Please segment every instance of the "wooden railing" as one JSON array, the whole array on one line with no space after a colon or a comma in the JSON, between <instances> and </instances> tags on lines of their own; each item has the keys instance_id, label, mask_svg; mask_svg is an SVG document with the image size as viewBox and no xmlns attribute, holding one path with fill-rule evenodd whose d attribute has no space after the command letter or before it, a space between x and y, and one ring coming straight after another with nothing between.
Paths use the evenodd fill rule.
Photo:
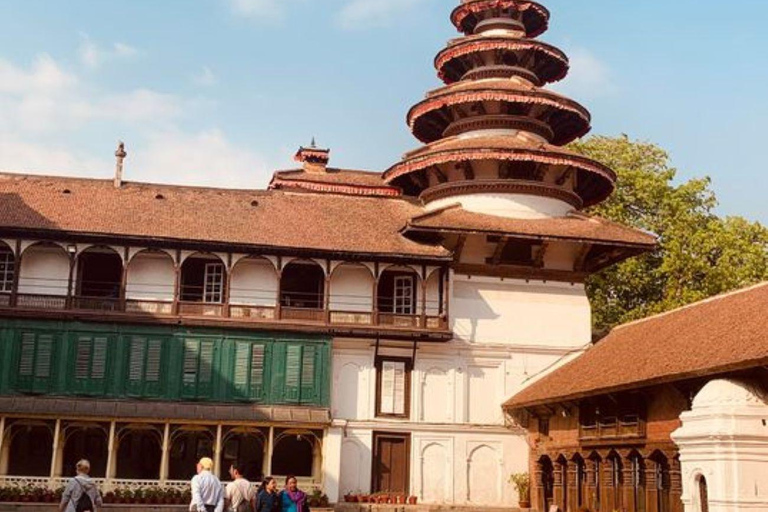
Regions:
<instances>
[{"instance_id":1,"label":"wooden railing","mask_svg":"<svg viewBox=\"0 0 768 512\"><path fill-rule=\"evenodd\" d=\"M641 438L645 437L645 422L639 419L626 419L620 420L614 417L608 417L594 423L580 425L579 436L581 441L596 441L618 439L624 439Z\"/></svg>"},{"instance_id":2,"label":"wooden railing","mask_svg":"<svg viewBox=\"0 0 768 512\"><path fill-rule=\"evenodd\" d=\"M12 294L2 293L0 297L0 308L10 308L38 310L69 310L149 316L227 318L245 322L274 322L287 321L346 326L379 326L405 330L412 329L417 330L448 331L448 321L444 315L401 314L371 311L331 310L282 306L210 303L183 301L144 299L126 299L102 297L73 296L37 294Z\"/></svg>"}]
</instances>

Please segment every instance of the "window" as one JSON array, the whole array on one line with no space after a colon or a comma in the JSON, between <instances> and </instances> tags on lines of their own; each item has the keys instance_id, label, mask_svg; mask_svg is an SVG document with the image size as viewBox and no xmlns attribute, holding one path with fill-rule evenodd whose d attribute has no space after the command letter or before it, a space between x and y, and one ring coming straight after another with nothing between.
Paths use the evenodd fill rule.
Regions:
<instances>
[{"instance_id":1,"label":"window","mask_svg":"<svg viewBox=\"0 0 768 512\"><path fill-rule=\"evenodd\" d=\"M412 363L410 359L394 358L381 358L377 363L377 389L376 412L377 416L389 416L407 418L410 413L410 375Z\"/></svg>"},{"instance_id":2,"label":"window","mask_svg":"<svg viewBox=\"0 0 768 512\"><path fill-rule=\"evenodd\" d=\"M398 314L404 314L411 315L415 313L415 293L414 280L413 276L404 275L395 276L394 281L393 313Z\"/></svg>"},{"instance_id":3,"label":"window","mask_svg":"<svg viewBox=\"0 0 768 512\"><path fill-rule=\"evenodd\" d=\"M211 398L212 393L213 367L215 348L215 342L206 340L186 339L184 343L182 394L183 398L202 399Z\"/></svg>"},{"instance_id":4,"label":"window","mask_svg":"<svg viewBox=\"0 0 768 512\"><path fill-rule=\"evenodd\" d=\"M105 390L105 382L107 359L108 338L104 336L98 336L80 335L74 341L74 370L70 375L70 384L74 392L85 394L102 394Z\"/></svg>"},{"instance_id":5,"label":"window","mask_svg":"<svg viewBox=\"0 0 768 512\"><path fill-rule=\"evenodd\" d=\"M285 368L285 388L284 401L294 403L318 402L320 398L318 372L319 368L317 363L318 351L315 345L297 345L291 344L286 347Z\"/></svg>"},{"instance_id":6,"label":"window","mask_svg":"<svg viewBox=\"0 0 768 512\"><path fill-rule=\"evenodd\" d=\"M33 332L22 332L19 342L19 352L16 379L16 386L18 391L40 393L47 392L53 379L54 369L53 365L56 346L56 339L53 334Z\"/></svg>"},{"instance_id":7,"label":"window","mask_svg":"<svg viewBox=\"0 0 768 512\"><path fill-rule=\"evenodd\" d=\"M540 435L545 437L549 437L550 429L550 422L549 418L538 418L538 431Z\"/></svg>"},{"instance_id":8,"label":"window","mask_svg":"<svg viewBox=\"0 0 768 512\"><path fill-rule=\"evenodd\" d=\"M0 248L0 293L5 292L10 292L12 291L15 272L15 259L13 253L6 248Z\"/></svg>"},{"instance_id":9,"label":"window","mask_svg":"<svg viewBox=\"0 0 768 512\"><path fill-rule=\"evenodd\" d=\"M263 398L265 377L264 379L266 352L266 345L237 341L234 353L234 374L233 378L234 388L236 398L252 400L259 400Z\"/></svg>"},{"instance_id":10,"label":"window","mask_svg":"<svg viewBox=\"0 0 768 512\"><path fill-rule=\"evenodd\" d=\"M220 263L208 263L205 265L204 284L205 282L204 299L204 303L219 303L223 302L224 265Z\"/></svg>"},{"instance_id":11,"label":"window","mask_svg":"<svg viewBox=\"0 0 768 512\"><path fill-rule=\"evenodd\" d=\"M143 397L157 397L161 395L162 391L161 369L164 341L161 339L135 336L128 339L129 355L127 373L127 391L129 395Z\"/></svg>"}]
</instances>

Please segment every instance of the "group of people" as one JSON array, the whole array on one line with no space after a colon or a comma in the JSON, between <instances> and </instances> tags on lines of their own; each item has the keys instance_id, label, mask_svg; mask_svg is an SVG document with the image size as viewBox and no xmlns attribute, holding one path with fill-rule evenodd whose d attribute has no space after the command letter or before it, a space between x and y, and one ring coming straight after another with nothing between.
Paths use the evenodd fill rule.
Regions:
<instances>
[{"instance_id":1,"label":"group of people","mask_svg":"<svg viewBox=\"0 0 768 512\"><path fill-rule=\"evenodd\" d=\"M258 489L254 491L251 482L244 478L241 466L237 463L230 465L229 472L232 480L223 491L222 486L218 478L212 473L213 461L209 458L202 458L197 465L197 474L192 480L192 501L190 505L190 512L245 512L310 512L307 502L307 495L299 489L296 477L291 475L286 477L284 489L279 491L277 481L272 477L265 477Z\"/></svg>"},{"instance_id":2,"label":"group of people","mask_svg":"<svg viewBox=\"0 0 768 512\"><path fill-rule=\"evenodd\" d=\"M296 477L287 476L283 490L278 491L278 482L272 477L266 477L258 488L254 491L252 484L242 476L242 467L237 462L228 469L232 480L223 490L220 480L212 473L213 460L205 456L197 464L197 474L191 480L192 498L189 508L189 512L310 512L307 502L307 495L299 489ZM97 484L89 477L90 463L86 460L81 460L76 465L77 476L71 479L65 488L59 508L59 512L95 512L103 503Z\"/></svg>"}]
</instances>

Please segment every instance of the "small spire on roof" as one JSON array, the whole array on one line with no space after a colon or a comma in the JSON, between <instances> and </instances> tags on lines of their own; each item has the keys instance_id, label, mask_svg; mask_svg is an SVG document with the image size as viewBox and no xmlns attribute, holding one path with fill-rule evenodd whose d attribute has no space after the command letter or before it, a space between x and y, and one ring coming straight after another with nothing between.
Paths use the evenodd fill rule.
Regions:
<instances>
[{"instance_id":1,"label":"small spire on roof","mask_svg":"<svg viewBox=\"0 0 768 512\"><path fill-rule=\"evenodd\" d=\"M330 157L330 149L317 148L315 139L313 136L310 147L300 147L294 158L297 161L303 163L303 169L307 172L322 173L326 172Z\"/></svg>"},{"instance_id":2,"label":"small spire on roof","mask_svg":"<svg viewBox=\"0 0 768 512\"><path fill-rule=\"evenodd\" d=\"M127 155L127 153L125 149L125 145L123 141L118 141L118 145L115 152L116 162L116 166L114 180L114 184L115 188L120 188L122 185L122 181L124 161Z\"/></svg>"}]
</instances>

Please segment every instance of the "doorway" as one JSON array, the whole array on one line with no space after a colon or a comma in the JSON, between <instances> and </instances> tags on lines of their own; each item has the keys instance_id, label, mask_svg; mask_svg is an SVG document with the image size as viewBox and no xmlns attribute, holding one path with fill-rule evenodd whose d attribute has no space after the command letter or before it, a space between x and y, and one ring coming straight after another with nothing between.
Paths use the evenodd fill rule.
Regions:
<instances>
[{"instance_id":1,"label":"doorway","mask_svg":"<svg viewBox=\"0 0 768 512\"><path fill-rule=\"evenodd\" d=\"M372 486L374 492L388 491L388 492L408 494L410 479L410 434L386 433L375 433L373 435L374 452L373 457Z\"/></svg>"}]
</instances>

